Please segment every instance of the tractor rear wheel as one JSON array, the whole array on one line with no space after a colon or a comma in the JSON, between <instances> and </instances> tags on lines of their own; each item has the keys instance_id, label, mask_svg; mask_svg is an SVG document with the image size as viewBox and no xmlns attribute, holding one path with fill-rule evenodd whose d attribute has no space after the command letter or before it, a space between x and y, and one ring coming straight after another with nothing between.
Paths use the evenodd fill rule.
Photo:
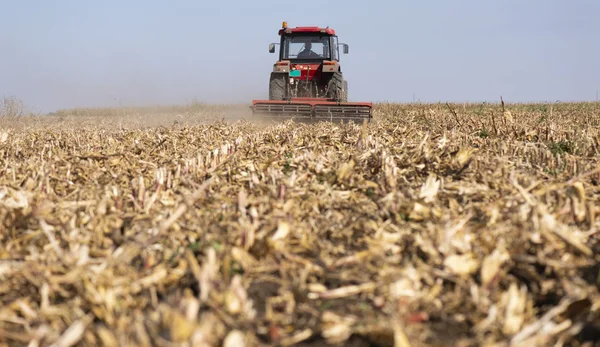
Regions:
<instances>
[{"instance_id":1,"label":"tractor rear wheel","mask_svg":"<svg viewBox=\"0 0 600 347\"><path fill-rule=\"evenodd\" d=\"M285 99L286 95L286 81L284 76L280 75L272 75L269 84L269 100L281 100Z\"/></svg>"},{"instance_id":2,"label":"tractor rear wheel","mask_svg":"<svg viewBox=\"0 0 600 347\"><path fill-rule=\"evenodd\" d=\"M341 72L334 72L329 82L327 88L327 97L336 100L344 101L344 82L343 77Z\"/></svg>"},{"instance_id":3,"label":"tractor rear wheel","mask_svg":"<svg viewBox=\"0 0 600 347\"><path fill-rule=\"evenodd\" d=\"M342 102L348 102L348 82L345 80L344 79L343 86L343 95Z\"/></svg>"}]
</instances>

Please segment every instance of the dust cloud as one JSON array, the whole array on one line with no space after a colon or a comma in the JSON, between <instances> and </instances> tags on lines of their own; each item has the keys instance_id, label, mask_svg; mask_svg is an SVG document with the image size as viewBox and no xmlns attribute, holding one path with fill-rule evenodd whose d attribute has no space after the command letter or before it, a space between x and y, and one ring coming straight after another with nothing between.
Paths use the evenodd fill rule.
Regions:
<instances>
[{"instance_id":1,"label":"dust cloud","mask_svg":"<svg viewBox=\"0 0 600 347\"><path fill-rule=\"evenodd\" d=\"M84 107L60 109L56 111L47 113L29 113L18 116L6 116L0 117L0 128L4 129L9 128L15 130L28 130L43 129L48 131L66 129L89 128L111 132L123 130L137 130L145 128L163 127L167 128L198 125L219 122L233 123L238 122L249 122L261 127L276 123L275 121L255 116L250 108L251 100L246 104L242 103L220 104L200 103L196 102L186 105L118 107Z\"/></svg>"}]
</instances>

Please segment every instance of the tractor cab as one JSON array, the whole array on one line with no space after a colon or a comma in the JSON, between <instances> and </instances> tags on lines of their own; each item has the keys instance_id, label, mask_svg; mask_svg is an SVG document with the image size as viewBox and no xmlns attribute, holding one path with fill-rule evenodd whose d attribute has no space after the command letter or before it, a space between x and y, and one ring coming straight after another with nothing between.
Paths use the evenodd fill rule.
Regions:
<instances>
[{"instance_id":1,"label":"tractor cab","mask_svg":"<svg viewBox=\"0 0 600 347\"><path fill-rule=\"evenodd\" d=\"M279 61L289 61L292 63L301 63L325 61L340 61L340 56L338 38L334 29L329 28L309 27L304 27L288 28L286 22L283 22L282 29L279 30L280 40ZM275 53L276 42L269 45L269 53ZM344 54L348 53L348 44L341 44Z\"/></svg>"}]
</instances>

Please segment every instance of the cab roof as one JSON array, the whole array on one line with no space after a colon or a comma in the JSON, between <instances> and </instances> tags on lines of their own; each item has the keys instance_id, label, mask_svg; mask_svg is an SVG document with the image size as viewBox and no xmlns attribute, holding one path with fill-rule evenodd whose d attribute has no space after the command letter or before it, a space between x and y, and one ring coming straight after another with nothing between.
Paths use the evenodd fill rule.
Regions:
<instances>
[{"instance_id":1,"label":"cab roof","mask_svg":"<svg viewBox=\"0 0 600 347\"><path fill-rule=\"evenodd\" d=\"M328 34L329 35L335 35L335 30L331 28L322 28L314 26L301 26L303 27L288 28L286 27L279 30L279 35L297 33L319 33L319 32Z\"/></svg>"}]
</instances>

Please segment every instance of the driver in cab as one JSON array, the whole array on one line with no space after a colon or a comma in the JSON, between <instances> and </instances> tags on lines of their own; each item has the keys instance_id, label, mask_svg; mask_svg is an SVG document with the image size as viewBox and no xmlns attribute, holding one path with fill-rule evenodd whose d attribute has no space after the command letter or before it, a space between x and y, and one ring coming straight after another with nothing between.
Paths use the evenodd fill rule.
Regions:
<instances>
[{"instance_id":1,"label":"driver in cab","mask_svg":"<svg viewBox=\"0 0 600 347\"><path fill-rule=\"evenodd\" d=\"M311 50L312 46L312 43L310 42L306 42L304 48L305 49L300 52L299 52L297 57L300 58L308 59L313 58L319 58L322 56L316 53Z\"/></svg>"}]
</instances>

